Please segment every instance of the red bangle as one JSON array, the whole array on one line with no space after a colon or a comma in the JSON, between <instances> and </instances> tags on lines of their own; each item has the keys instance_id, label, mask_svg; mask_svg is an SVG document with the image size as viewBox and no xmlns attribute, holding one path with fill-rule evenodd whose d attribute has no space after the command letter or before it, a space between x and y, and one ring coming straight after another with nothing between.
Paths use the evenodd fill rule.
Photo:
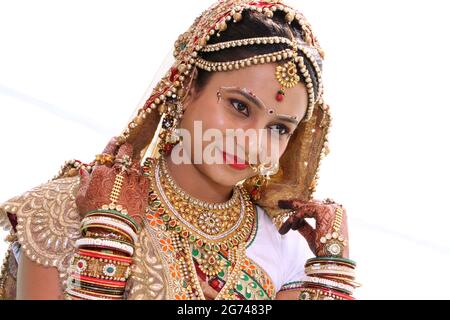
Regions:
<instances>
[{"instance_id":1,"label":"red bangle","mask_svg":"<svg viewBox=\"0 0 450 320\"><path fill-rule=\"evenodd\" d=\"M107 280L90 277L89 276L77 275L76 277L72 276L73 280L74 279L78 278L83 281L87 281L92 283L99 284L115 286L120 287L124 287L126 284L126 282L121 281Z\"/></svg>"},{"instance_id":2,"label":"red bangle","mask_svg":"<svg viewBox=\"0 0 450 320\"><path fill-rule=\"evenodd\" d=\"M104 253L100 253L92 251L81 249L79 249L78 252L82 255L95 258L107 259L117 261L126 263L131 264L133 259L125 257L121 257L114 255L109 255Z\"/></svg>"}]
</instances>

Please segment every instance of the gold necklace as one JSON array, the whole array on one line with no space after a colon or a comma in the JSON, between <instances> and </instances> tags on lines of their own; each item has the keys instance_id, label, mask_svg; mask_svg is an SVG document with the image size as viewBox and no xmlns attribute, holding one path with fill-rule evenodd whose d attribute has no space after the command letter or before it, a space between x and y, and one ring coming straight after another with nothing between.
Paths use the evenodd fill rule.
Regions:
<instances>
[{"instance_id":1,"label":"gold necklace","mask_svg":"<svg viewBox=\"0 0 450 320\"><path fill-rule=\"evenodd\" d=\"M188 283L187 290L192 298L205 299L201 289L195 267L194 259L198 264L200 269L208 276L214 276L228 267L227 280L225 285L215 299L231 299L233 296L232 292L240 273L242 262L245 256L246 241L254 230L253 225L255 221L256 211L249 195L243 187L235 187L232 198L224 204L209 204L204 202L199 205L198 200L188 197L184 192L182 196L173 191L175 185L174 181L170 182L168 172L163 159L157 160L147 158L144 164L144 171L150 176L151 186L149 197L149 210L160 211L164 208L162 218L164 222L163 228L171 232L171 236L175 249L184 256L180 261L185 278ZM235 223L225 224L229 228L222 232L218 232L211 227L212 222L209 229L201 226L202 217L211 214L211 210L213 214L226 213L230 216L234 216ZM197 223L190 223L194 220L189 218L189 213L197 212ZM225 261L219 253L224 253L230 260L229 266L225 266ZM186 210L187 206L192 210Z\"/></svg>"},{"instance_id":2,"label":"gold necklace","mask_svg":"<svg viewBox=\"0 0 450 320\"><path fill-rule=\"evenodd\" d=\"M232 197L227 202L223 203L209 203L195 198L189 195L182 189L177 184L170 174L167 167L167 163L164 157L161 157L160 161L160 165L162 174L169 185L171 190L172 190L182 199L189 203L201 208L206 209L212 210L213 209L217 210L218 209L222 210L224 209L228 209L236 205L239 200L239 196L237 192L237 187L234 188Z\"/></svg>"},{"instance_id":3,"label":"gold necklace","mask_svg":"<svg viewBox=\"0 0 450 320\"><path fill-rule=\"evenodd\" d=\"M161 172L161 164L163 160L154 161L151 171L147 170L151 175L151 179L152 191L150 195L150 209L152 206L157 208L162 205L167 209L162 217L163 221L167 222L168 228L177 232L191 242L218 252L222 250L226 251L229 248L236 247L239 243L247 240L252 229L256 213L254 205L251 201L248 192L241 186L236 187L235 191L238 195L239 199L235 206L227 209L206 209L197 207L195 203L187 201L176 197L175 193L166 182ZM233 219L235 223L228 224L229 227L222 232L218 233L214 231L210 233L203 231L201 222L204 216L210 215L226 215L230 217L234 215ZM189 217L189 213L197 213L198 220L196 221ZM152 159L148 159L147 164L151 166ZM178 203L173 203L174 198Z\"/></svg>"},{"instance_id":4,"label":"gold necklace","mask_svg":"<svg viewBox=\"0 0 450 320\"><path fill-rule=\"evenodd\" d=\"M232 196L230 200L224 203L208 203L194 198L190 196L178 187L167 169L166 163L163 157L159 162L156 170L160 170L156 174L158 190L176 217L191 229L202 236L207 239L215 240L231 233L239 227L244 217L245 209L242 204L241 193L238 187L234 188Z\"/></svg>"}]
</instances>

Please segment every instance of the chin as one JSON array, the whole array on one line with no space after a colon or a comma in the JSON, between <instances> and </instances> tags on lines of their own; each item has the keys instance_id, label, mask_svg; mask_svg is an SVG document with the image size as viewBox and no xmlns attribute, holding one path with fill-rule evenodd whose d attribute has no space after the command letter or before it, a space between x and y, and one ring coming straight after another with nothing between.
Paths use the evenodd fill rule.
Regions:
<instances>
[{"instance_id":1,"label":"chin","mask_svg":"<svg viewBox=\"0 0 450 320\"><path fill-rule=\"evenodd\" d=\"M208 165L204 164L197 167L203 174L207 176L216 183L220 185L228 187L232 187L244 180L253 176L255 174L251 168L241 169L235 169L229 165L223 164L214 164Z\"/></svg>"}]
</instances>

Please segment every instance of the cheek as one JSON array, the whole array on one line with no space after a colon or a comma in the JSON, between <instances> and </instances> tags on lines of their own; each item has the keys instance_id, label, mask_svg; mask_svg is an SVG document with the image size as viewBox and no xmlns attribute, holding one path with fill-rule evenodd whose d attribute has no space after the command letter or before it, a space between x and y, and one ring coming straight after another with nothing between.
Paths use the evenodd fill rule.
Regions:
<instances>
[{"instance_id":1,"label":"cheek","mask_svg":"<svg viewBox=\"0 0 450 320\"><path fill-rule=\"evenodd\" d=\"M201 121L203 130L210 128L214 128L218 129L227 128L230 121L228 120L229 118L225 111L217 102L216 98L209 97L207 98L200 98L187 108L183 116L182 125L192 127L194 121Z\"/></svg>"}]
</instances>

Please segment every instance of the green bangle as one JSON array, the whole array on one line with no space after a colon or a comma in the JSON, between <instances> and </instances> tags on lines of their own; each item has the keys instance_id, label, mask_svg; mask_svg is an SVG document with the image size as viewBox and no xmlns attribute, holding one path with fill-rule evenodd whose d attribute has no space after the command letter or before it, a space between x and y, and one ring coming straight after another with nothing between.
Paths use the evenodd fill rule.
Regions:
<instances>
[{"instance_id":1,"label":"green bangle","mask_svg":"<svg viewBox=\"0 0 450 320\"><path fill-rule=\"evenodd\" d=\"M357 266L356 262L352 260L344 258L332 257L327 257L323 256L325 257L318 257L312 258L307 260L306 264L317 262L325 262L329 261L346 263L351 265L355 267Z\"/></svg>"}]
</instances>

